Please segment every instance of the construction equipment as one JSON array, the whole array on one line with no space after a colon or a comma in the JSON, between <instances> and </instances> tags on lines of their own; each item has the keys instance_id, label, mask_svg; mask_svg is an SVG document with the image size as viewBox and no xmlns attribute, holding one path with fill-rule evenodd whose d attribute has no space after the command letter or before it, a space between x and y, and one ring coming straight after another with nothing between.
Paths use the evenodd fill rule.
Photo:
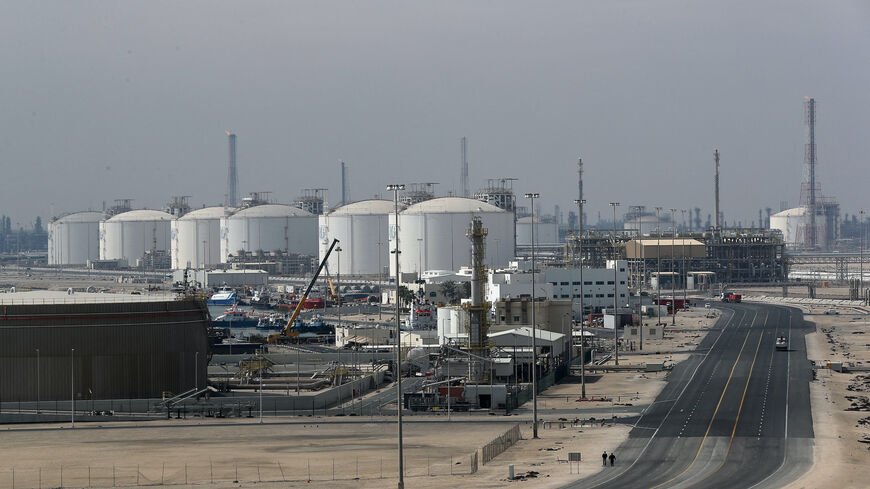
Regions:
<instances>
[{"instance_id":1,"label":"construction equipment","mask_svg":"<svg viewBox=\"0 0 870 489\"><path fill-rule=\"evenodd\" d=\"M339 242L339 239L334 239L314 274L303 295L299 298L298 303L287 323L283 330L278 334L273 334L268 337L267 342L275 344L281 342L281 337L288 338L298 336L298 333L291 332L291 328L298 317L306 302L311 291L314 286L330 255Z\"/></svg>"}]
</instances>

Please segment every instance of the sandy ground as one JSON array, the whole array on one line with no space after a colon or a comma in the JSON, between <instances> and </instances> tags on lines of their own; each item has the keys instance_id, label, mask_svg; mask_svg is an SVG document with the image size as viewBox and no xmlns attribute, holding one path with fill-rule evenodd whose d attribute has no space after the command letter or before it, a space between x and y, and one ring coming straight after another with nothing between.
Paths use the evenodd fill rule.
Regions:
<instances>
[{"instance_id":1,"label":"sandy ground","mask_svg":"<svg viewBox=\"0 0 870 489\"><path fill-rule=\"evenodd\" d=\"M860 400L861 395L866 400L870 393L870 372L840 373L824 369L817 372L817 379L810 385L815 437L814 466L802 477L787 488L800 488L835 487L839 489L852 488L866 488L870 483L870 418L870 407ZM822 314L829 306L805 308L805 318L816 323L817 331L807 336L808 358L822 364L831 361L853 362L855 366L870 366L870 315L857 313L854 308L841 308L841 315L826 315ZM854 401L860 410L851 411Z\"/></svg>"},{"instance_id":2,"label":"sandy ground","mask_svg":"<svg viewBox=\"0 0 870 489\"><path fill-rule=\"evenodd\" d=\"M131 424L80 425L74 430L58 426L9 426L0 431L5 455L0 463L0 487L11 487L14 472L15 488L58 487L72 487L103 487L168 483L181 487L262 487L379 488L394 485L397 466L395 424L348 418L278 418L259 425L256 420L178 420ZM627 437L631 426L609 422L615 406L630 410L616 417L641 413L643 406L651 402L666 383L666 373L628 372L590 373L587 378L587 397L605 398L609 401L581 401L579 377L574 376L539 395L539 439L531 439L530 404L513 416L489 416L485 414L454 414L452 423L443 416L408 416L404 432L406 487L423 488L472 487L491 488L519 484L537 488L556 487L601 470L600 453L614 451ZM677 327L663 340L646 342L644 352L622 352L620 365L680 361L694 348L714 319L706 317L703 307L677 316ZM519 422L524 438L471 476L470 471L472 453ZM517 476L537 472L535 479L507 481L508 465L514 465ZM581 452L583 460L580 464L567 462L569 452ZM573 418L585 418L575 426ZM579 414L578 409L594 409Z\"/></svg>"}]
</instances>

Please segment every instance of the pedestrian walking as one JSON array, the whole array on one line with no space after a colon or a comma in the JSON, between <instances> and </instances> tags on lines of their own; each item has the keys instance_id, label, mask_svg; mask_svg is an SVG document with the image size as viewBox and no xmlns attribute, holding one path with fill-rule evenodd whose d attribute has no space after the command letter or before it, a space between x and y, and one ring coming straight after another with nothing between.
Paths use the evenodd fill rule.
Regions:
<instances>
[{"instance_id":1,"label":"pedestrian walking","mask_svg":"<svg viewBox=\"0 0 870 489\"><path fill-rule=\"evenodd\" d=\"M614 452L613 454L612 451L609 457L611 467L614 466L615 458Z\"/></svg>"},{"instance_id":2,"label":"pedestrian walking","mask_svg":"<svg viewBox=\"0 0 870 489\"><path fill-rule=\"evenodd\" d=\"M605 466L607 465L607 453L606 451L602 453L602 465Z\"/></svg>"}]
</instances>

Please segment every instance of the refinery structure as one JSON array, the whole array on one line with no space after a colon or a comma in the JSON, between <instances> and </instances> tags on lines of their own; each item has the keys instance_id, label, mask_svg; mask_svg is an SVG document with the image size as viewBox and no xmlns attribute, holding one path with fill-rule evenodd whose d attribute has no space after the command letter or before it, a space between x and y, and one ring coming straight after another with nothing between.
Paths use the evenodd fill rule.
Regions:
<instances>
[{"instance_id":1,"label":"refinery structure","mask_svg":"<svg viewBox=\"0 0 870 489\"><path fill-rule=\"evenodd\" d=\"M483 409L511 411L536 394L532 385L542 379L552 383L593 358L587 346L604 356L631 345L622 328L643 328L644 318L673 312L681 293L712 297L727 289L751 285L792 286L790 253L829 250L838 240L839 206L821 195L815 174L815 100L807 101L808 138L801 206L778 213L760 211L757 226L728 225L720 200L720 167L727 167L727 153L711 150L712 213L703 221L700 208L674 209L612 202L613 220L591 226L584 217L583 160L577 160L577 197L570 206L543 213L534 204L538 194L525 194L530 207L518 204L514 177L491 178L474 192L469 178L468 139L460 138L460 191L439 195L434 181L387 186L392 198L350 199L349 165L340 160L341 188L337 205L330 206L326 187L305 188L287 203L276 201L270 192L252 192L243 197L239 190L236 134L230 134L226 198L222 204L193 208L187 195L172 197L164 209L135 209L129 199L120 199L108 209L65 214L48 222L47 270L60 273L99 272L124 284L149 283L147 292L169 286L178 296L118 296L70 287L65 294L20 296L19 291L0 298L10 315L60 318L57 327L91 341L75 345L76 382L105 399L146 399L170 392L183 398L161 405L164 413L175 403L204 410L213 405L202 401L203 390L263 393L255 382L269 381L275 410L336 409L350 396L367 393L402 374L421 374L402 402L408 410ZM33 355L8 351L1 359L22 381L0 387L1 396L29 401L36 395L27 373ZM0 329L4 345L17 340L29 348L40 340L35 331ZM135 362L119 366L102 356L95 344L135 353ZM305 371L288 372L289 356L302 352L317 360ZM258 341L229 341L235 320L244 321ZM123 378L92 373L87 364L139 372ZM59 372L61 350L45 349L48 372ZM113 326L114 318L130 327L122 333L98 337L96 331ZM105 323L84 324L74 319L78 313L100 315ZM368 364L347 360L346 348L369 357ZM62 387L50 384L42 396L61 399ZM589 338L582 330L587 323L599 329ZM64 307L39 305L44 300L59 301ZM217 370L214 355L222 360L223 378ZM462 385L459 398L449 389ZM239 364L231 373L226 362Z\"/></svg>"}]
</instances>

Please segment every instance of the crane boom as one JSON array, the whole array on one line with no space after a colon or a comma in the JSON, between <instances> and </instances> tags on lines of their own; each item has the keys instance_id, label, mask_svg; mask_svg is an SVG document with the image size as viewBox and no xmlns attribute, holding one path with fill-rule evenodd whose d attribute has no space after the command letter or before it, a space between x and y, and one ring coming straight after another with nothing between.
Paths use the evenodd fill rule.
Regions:
<instances>
[{"instance_id":1,"label":"crane boom","mask_svg":"<svg viewBox=\"0 0 870 489\"><path fill-rule=\"evenodd\" d=\"M289 336L290 330L301 311L309 295L330 255L333 250L339 242L339 239L334 239L317 269L313 277L302 296L283 330L284 336Z\"/></svg>"}]
</instances>

